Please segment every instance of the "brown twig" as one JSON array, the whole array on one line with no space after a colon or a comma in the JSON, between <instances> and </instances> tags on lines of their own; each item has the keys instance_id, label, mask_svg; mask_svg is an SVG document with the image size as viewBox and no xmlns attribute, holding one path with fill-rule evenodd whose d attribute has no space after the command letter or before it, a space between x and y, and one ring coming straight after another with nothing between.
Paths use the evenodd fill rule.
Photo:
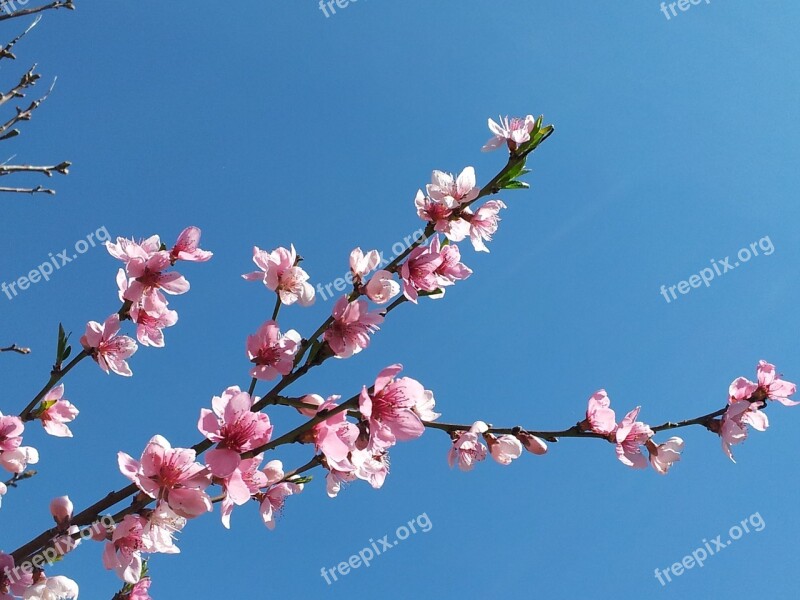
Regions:
<instances>
[{"instance_id":1,"label":"brown twig","mask_svg":"<svg viewBox=\"0 0 800 600\"><path fill-rule=\"evenodd\" d=\"M13 4L13 0L6 0L4 3L4 8L0 10L0 21L21 17L42 12L47 10L65 8L71 10L75 10L75 5L73 0L57 0L47 5L17 10L12 9L9 13L5 8L10 4Z\"/></svg>"},{"instance_id":2,"label":"brown twig","mask_svg":"<svg viewBox=\"0 0 800 600\"><path fill-rule=\"evenodd\" d=\"M15 38L0 50L0 60L7 58L11 60L17 59L13 53L12 50L15 45L41 21L42 16L40 14L27 29Z\"/></svg>"},{"instance_id":3,"label":"brown twig","mask_svg":"<svg viewBox=\"0 0 800 600\"><path fill-rule=\"evenodd\" d=\"M12 352L25 355L31 353L31 348L17 346L15 343L9 346L4 348L0 348L0 353L7 352Z\"/></svg>"},{"instance_id":4,"label":"brown twig","mask_svg":"<svg viewBox=\"0 0 800 600\"><path fill-rule=\"evenodd\" d=\"M37 471L33 470L27 470L22 473L16 474L11 478L3 483L8 487L17 487L18 482L31 478L37 475Z\"/></svg>"},{"instance_id":5,"label":"brown twig","mask_svg":"<svg viewBox=\"0 0 800 600\"><path fill-rule=\"evenodd\" d=\"M56 165L48 166L20 165L0 165L0 177L16 173L24 172L33 173L40 173L45 175L48 177L52 177L55 172L66 176L69 172L70 162L65 161Z\"/></svg>"}]
</instances>

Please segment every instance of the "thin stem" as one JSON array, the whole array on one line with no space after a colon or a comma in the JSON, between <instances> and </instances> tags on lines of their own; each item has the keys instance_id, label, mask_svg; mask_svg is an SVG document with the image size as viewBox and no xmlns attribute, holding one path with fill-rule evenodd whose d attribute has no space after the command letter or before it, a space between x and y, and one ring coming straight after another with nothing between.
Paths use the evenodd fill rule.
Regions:
<instances>
[{"instance_id":1,"label":"thin stem","mask_svg":"<svg viewBox=\"0 0 800 600\"><path fill-rule=\"evenodd\" d=\"M75 356L71 362L61 369L52 371L50 378L43 388L23 410L18 417L24 421L31 420L31 412L36 406L57 383L66 376L72 368L84 359L90 355L86 350L82 350L79 354Z\"/></svg>"},{"instance_id":2,"label":"thin stem","mask_svg":"<svg viewBox=\"0 0 800 600\"><path fill-rule=\"evenodd\" d=\"M13 352L25 355L31 353L31 348L17 346L16 344L13 344L4 348L0 348L0 353L7 352Z\"/></svg>"},{"instance_id":3,"label":"thin stem","mask_svg":"<svg viewBox=\"0 0 800 600\"><path fill-rule=\"evenodd\" d=\"M555 443L560 438L585 438L608 439L608 435L585 431L581 428L579 423L569 428L558 431L540 431L518 427L489 427L487 433L502 435L506 434L515 435L521 432L528 433ZM701 425L708 428L708 424L715 418L723 415L726 411L727 407L698 417L677 422L669 422L651 428L652 432L657 432L697 425ZM424 421L423 425L428 428L441 430L451 434L457 432L470 430L471 425Z\"/></svg>"},{"instance_id":4,"label":"thin stem","mask_svg":"<svg viewBox=\"0 0 800 600\"><path fill-rule=\"evenodd\" d=\"M358 407L359 396L356 395L333 409L322 411L305 423L266 444L265 444L241 455L243 459L251 458L258 454L272 450L279 446L291 443L297 442L302 434L308 431L318 424L341 412Z\"/></svg>"},{"instance_id":5,"label":"thin stem","mask_svg":"<svg viewBox=\"0 0 800 600\"><path fill-rule=\"evenodd\" d=\"M65 8L71 10L75 10L75 5L73 0L57 0L55 1L43 6L23 9L11 12L4 12L0 9L0 21L16 18L42 12L47 10Z\"/></svg>"},{"instance_id":6,"label":"thin stem","mask_svg":"<svg viewBox=\"0 0 800 600\"><path fill-rule=\"evenodd\" d=\"M33 470L27 470L22 473L16 474L13 477L3 483L8 487L17 487L18 482L28 479L37 475L37 471Z\"/></svg>"},{"instance_id":7,"label":"thin stem","mask_svg":"<svg viewBox=\"0 0 800 600\"><path fill-rule=\"evenodd\" d=\"M276 294L277 298L276 297L276 302L272 315L271 319L276 322L282 304L280 296Z\"/></svg>"}]
</instances>

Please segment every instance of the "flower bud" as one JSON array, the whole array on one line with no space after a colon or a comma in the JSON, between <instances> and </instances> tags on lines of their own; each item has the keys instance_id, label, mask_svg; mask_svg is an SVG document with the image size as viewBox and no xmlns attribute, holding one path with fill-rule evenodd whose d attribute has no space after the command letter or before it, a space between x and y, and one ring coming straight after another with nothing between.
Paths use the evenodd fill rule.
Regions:
<instances>
[{"instance_id":1,"label":"flower bud","mask_svg":"<svg viewBox=\"0 0 800 600\"><path fill-rule=\"evenodd\" d=\"M62 496L53 499L50 504L50 512L58 526L62 529L67 527L72 517L73 511L73 505L68 496Z\"/></svg>"},{"instance_id":2,"label":"flower bud","mask_svg":"<svg viewBox=\"0 0 800 600\"><path fill-rule=\"evenodd\" d=\"M547 445L544 440L527 432L522 431L516 434L516 436L522 443L525 448L530 452L537 455L544 455L547 451Z\"/></svg>"}]
</instances>

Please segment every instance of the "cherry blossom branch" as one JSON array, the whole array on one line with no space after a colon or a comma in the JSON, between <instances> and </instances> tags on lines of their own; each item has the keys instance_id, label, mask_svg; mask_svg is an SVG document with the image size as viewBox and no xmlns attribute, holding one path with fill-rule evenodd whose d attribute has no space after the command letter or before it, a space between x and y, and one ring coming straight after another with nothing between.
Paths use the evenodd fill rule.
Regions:
<instances>
[{"instance_id":1,"label":"cherry blossom branch","mask_svg":"<svg viewBox=\"0 0 800 600\"><path fill-rule=\"evenodd\" d=\"M557 442L559 438L585 438L608 439L608 435L601 434L583 430L579 423L569 428L558 431L541 431L523 428L519 426L511 427L495 427L490 425L486 433L502 435L516 435L520 433L529 433L550 442ZM724 414L728 408L727 406L721 409L698 417L677 422L667 422L659 426L651 427L654 433L696 425L701 425L707 428L710 421ZM471 425L446 423L429 421L423 421L423 425L428 428L441 430L451 434L470 430Z\"/></svg>"},{"instance_id":2,"label":"cherry blossom branch","mask_svg":"<svg viewBox=\"0 0 800 600\"><path fill-rule=\"evenodd\" d=\"M250 452L243 454L243 458L274 449L280 445L297 442L302 434L308 431L317 424L341 412L357 408L359 395L357 395L333 409L321 412L304 424L263 446ZM275 400L283 390L304 375L312 368L319 365L332 356L317 351L316 355L309 355L305 363L285 376L251 408L255 412L260 411ZM81 512L72 520L76 525L87 524L97 517L101 512L137 493L138 488L132 484L112 493L105 498ZM46 531L16 550L12 554L16 561L36 551L52 537L52 531ZM325 344L319 342L319 338L333 322L333 317L329 316L311 336L303 341L296 359L299 363L306 351L316 343L320 348ZM493 193L498 184L528 153L519 157L511 156L506 165L481 191L482 196ZM396 270L401 261L405 259L412 250L421 244L434 233L433 225L429 224L424 231L424 235L417 239L402 253L390 262L386 269ZM211 448L214 443L205 438L190 448L198 455ZM406 298L398 298L381 313L385 316L404 302ZM126 317L131 303L127 302L119 312L121 318ZM252 377L249 389L250 396L254 393L258 380ZM349 298L350 302L362 294L362 290L355 288ZM24 412L27 413L36 403L32 402ZM37 401L48 392L45 391Z\"/></svg>"},{"instance_id":3,"label":"cherry blossom branch","mask_svg":"<svg viewBox=\"0 0 800 600\"><path fill-rule=\"evenodd\" d=\"M16 344L13 344L4 348L0 348L0 353L7 352L12 352L25 355L31 353L31 348L17 346Z\"/></svg>"},{"instance_id":4,"label":"cherry blossom branch","mask_svg":"<svg viewBox=\"0 0 800 600\"><path fill-rule=\"evenodd\" d=\"M17 10L9 13L0 12L0 21L3 21L38 13L48 10L65 8L71 10L75 10L75 5L73 0L55 0L49 4L41 6Z\"/></svg>"},{"instance_id":5,"label":"cherry blossom branch","mask_svg":"<svg viewBox=\"0 0 800 600\"><path fill-rule=\"evenodd\" d=\"M51 390L81 361L90 355L86 350L82 350L79 354L74 357L65 367L61 368L55 366L51 372L50 379L40 391L23 410L19 416L21 420L28 421L32 419L31 412L37 405L47 394Z\"/></svg>"}]
</instances>

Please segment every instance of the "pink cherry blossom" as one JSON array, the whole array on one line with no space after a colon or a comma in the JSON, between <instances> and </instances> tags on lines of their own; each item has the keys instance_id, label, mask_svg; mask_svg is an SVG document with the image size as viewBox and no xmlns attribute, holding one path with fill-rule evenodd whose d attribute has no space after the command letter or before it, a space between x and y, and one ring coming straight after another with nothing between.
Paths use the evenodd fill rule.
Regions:
<instances>
[{"instance_id":1,"label":"pink cherry blossom","mask_svg":"<svg viewBox=\"0 0 800 600\"><path fill-rule=\"evenodd\" d=\"M796 392L796 384L783 380L776 372L775 366L761 359L757 368L757 377L760 388L766 391L767 397L771 400L777 401L786 406L794 406L800 404L800 402L790 400L788 397Z\"/></svg>"},{"instance_id":2,"label":"pink cherry blossom","mask_svg":"<svg viewBox=\"0 0 800 600\"><path fill-rule=\"evenodd\" d=\"M543 455L547 453L548 448L546 442L542 439L525 431L519 431L516 435L527 451L537 455Z\"/></svg>"},{"instance_id":3,"label":"pink cherry blossom","mask_svg":"<svg viewBox=\"0 0 800 600\"><path fill-rule=\"evenodd\" d=\"M161 250L161 242L158 234L139 242L129 239L118 237L115 243L107 241L105 245L110 255L126 264L135 259L146 261Z\"/></svg>"},{"instance_id":4,"label":"pink cherry blossom","mask_svg":"<svg viewBox=\"0 0 800 600\"><path fill-rule=\"evenodd\" d=\"M400 284L394 280L393 274L385 270L378 270L372 277L365 287L364 291L370 300L380 305L385 304L395 297L400 293Z\"/></svg>"},{"instance_id":5,"label":"pink cherry blossom","mask_svg":"<svg viewBox=\"0 0 800 600\"><path fill-rule=\"evenodd\" d=\"M83 347L106 373L111 371L123 376L131 376L132 373L125 359L131 357L139 348L134 340L126 336L117 335L120 329L120 317L115 313L108 317L102 325L94 321L90 321L87 325L85 333L79 340Z\"/></svg>"},{"instance_id":6,"label":"pink cherry blossom","mask_svg":"<svg viewBox=\"0 0 800 600\"><path fill-rule=\"evenodd\" d=\"M22 434L24 430L24 424L20 418L15 416L4 416L0 412L0 466L15 474L22 473L28 465L37 463L39 459L38 451L32 447L22 446Z\"/></svg>"},{"instance_id":7,"label":"pink cherry blossom","mask_svg":"<svg viewBox=\"0 0 800 600\"><path fill-rule=\"evenodd\" d=\"M364 480L371 485L374 489L378 489L382 486L389 471L389 460L388 453L377 451L356 449L352 451L347 460L342 462L337 469L329 466L329 472L326 479L326 491L329 497L333 498L337 496L343 485L358 479Z\"/></svg>"},{"instance_id":8,"label":"pink cherry blossom","mask_svg":"<svg viewBox=\"0 0 800 600\"><path fill-rule=\"evenodd\" d=\"M297 266L298 258L295 248L292 244L290 249L280 247L272 252L267 252L255 246L253 250L253 260L260 270L243 275L244 279L262 281L266 287L279 295L282 304L289 305L299 302L300 306L308 306L314 303L315 297L315 290L308 282L309 276L303 269Z\"/></svg>"},{"instance_id":9,"label":"pink cherry blossom","mask_svg":"<svg viewBox=\"0 0 800 600\"><path fill-rule=\"evenodd\" d=\"M508 465L514 460L522 456L523 446L519 439L513 435L505 434L498 437L485 432L484 437L488 445L490 456L497 462L502 465Z\"/></svg>"},{"instance_id":10,"label":"pink cherry blossom","mask_svg":"<svg viewBox=\"0 0 800 600\"><path fill-rule=\"evenodd\" d=\"M212 474L217 477L228 477L238 468L241 461L240 454L254 449L269 442L273 429L268 415L260 412L254 412L250 409L257 399L244 392L237 385L226 389L221 396L212 397L213 410L201 409L197 428L208 439L217 444L217 448L207 451L205 460Z\"/></svg>"},{"instance_id":11,"label":"pink cherry blossom","mask_svg":"<svg viewBox=\"0 0 800 600\"><path fill-rule=\"evenodd\" d=\"M440 256L442 260L434 272L437 278L438 284L441 288L452 285L457 281L463 280L467 278L472 274L472 270L460 262L461 256L458 246L454 244L448 244L441 247L439 237L435 235L430 244L430 248L431 252Z\"/></svg>"},{"instance_id":12,"label":"pink cherry blossom","mask_svg":"<svg viewBox=\"0 0 800 600\"><path fill-rule=\"evenodd\" d=\"M323 336L337 357L346 359L369 346L370 335L377 331L384 317L377 312L369 312L367 301L359 299L349 302L347 296L342 296L334 305L332 315L334 320L325 332Z\"/></svg>"},{"instance_id":13,"label":"pink cherry blossom","mask_svg":"<svg viewBox=\"0 0 800 600\"><path fill-rule=\"evenodd\" d=\"M441 284L441 279L436 272L443 263L443 258L439 253L432 250L431 245L426 246L419 246L413 249L401 266L399 274L402 280L404 294L408 300L416 303L419 296L419 291L429 292L438 292Z\"/></svg>"},{"instance_id":14,"label":"pink cherry blossom","mask_svg":"<svg viewBox=\"0 0 800 600\"><path fill-rule=\"evenodd\" d=\"M433 422L442 414L434 411L436 403L432 390L424 390L422 397L419 397L416 404L412 409L417 415L421 421Z\"/></svg>"},{"instance_id":15,"label":"pink cherry blossom","mask_svg":"<svg viewBox=\"0 0 800 600\"><path fill-rule=\"evenodd\" d=\"M794 406L800 403L789 399L796 390L796 384L783 380L776 372L775 366L761 359L757 367L757 384L743 377L739 377L732 382L729 389L730 398L734 400L747 400L754 401L768 399L776 401L788 406Z\"/></svg>"},{"instance_id":16,"label":"pink cherry blossom","mask_svg":"<svg viewBox=\"0 0 800 600\"><path fill-rule=\"evenodd\" d=\"M451 174L436 170L432 174L431 183L426 186L427 195L433 200L440 203L449 208L455 208L462 204L470 202L478 196L480 189L476 187L476 175L473 167L468 166L456 177Z\"/></svg>"},{"instance_id":17,"label":"pink cherry blossom","mask_svg":"<svg viewBox=\"0 0 800 600\"><path fill-rule=\"evenodd\" d=\"M499 222L499 210L507 208L505 203L500 200L489 200L472 215L467 217L469 224L469 235L474 248L477 251L490 252L483 241L491 241L495 232L497 231Z\"/></svg>"},{"instance_id":18,"label":"pink cherry blossom","mask_svg":"<svg viewBox=\"0 0 800 600\"><path fill-rule=\"evenodd\" d=\"M175 554L180 553L180 549L175 544L175 535L183 529L188 521L184 518L178 515L164 502L159 502L147 518L142 528L142 547L145 552Z\"/></svg>"},{"instance_id":19,"label":"pink cherry blossom","mask_svg":"<svg viewBox=\"0 0 800 600\"><path fill-rule=\"evenodd\" d=\"M79 410L67 400L63 398L64 388L63 383L49 391L42 401L42 410L38 415L46 432L52 436L61 437L72 437L72 433L67 424L75 419L79 415Z\"/></svg>"},{"instance_id":20,"label":"pink cherry blossom","mask_svg":"<svg viewBox=\"0 0 800 600\"><path fill-rule=\"evenodd\" d=\"M347 470L349 466L349 454L355 450L355 442L358 435L358 428L347 420L346 412L341 411L322 421L313 426L310 436L316 450L324 455L329 467L341 470ZM340 396L331 396L319 406L317 413L335 409Z\"/></svg>"},{"instance_id":21,"label":"pink cherry blossom","mask_svg":"<svg viewBox=\"0 0 800 600\"><path fill-rule=\"evenodd\" d=\"M201 234L201 230L193 225L183 230L180 234L174 246L170 251L170 257L173 264L179 260L190 262L203 262L207 261L213 256L212 252L206 251L199 248Z\"/></svg>"},{"instance_id":22,"label":"pink cherry blossom","mask_svg":"<svg viewBox=\"0 0 800 600\"><path fill-rule=\"evenodd\" d=\"M275 528L277 517L283 509L286 497L302 492L304 485L287 481L283 481L284 475L280 461L271 461L264 470L269 488L263 495L259 509L262 519L267 527L271 530Z\"/></svg>"},{"instance_id":23,"label":"pink cherry blossom","mask_svg":"<svg viewBox=\"0 0 800 600\"><path fill-rule=\"evenodd\" d=\"M380 253L376 250L371 250L365 255L359 246L350 252L350 269L355 283L360 283L366 275L378 267L381 261Z\"/></svg>"},{"instance_id":24,"label":"pink cherry blossom","mask_svg":"<svg viewBox=\"0 0 800 600\"><path fill-rule=\"evenodd\" d=\"M476 462L485 460L487 453L486 447L481 443L480 436L489 430L486 423L482 421L476 421L472 426L469 431L456 433L453 444L450 449L448 455L448 464L452 468L457 462L460 470L464 471L468 471L472 470Z\"/></svg>"},{"instance_id":25,"label":"pink cherry blossom","mask_svg":"<svg viewBox=\"0 0 800 600\"><path fill-rule=\"evenodd\" d=\"M0 551L0 600L12 600L12 597L22 597L25 592L33 583L33 578L32 573L19 569L15 572L15 562L12 556L4 553Z\"/></svg>"},{"instance_id":26,"label":"pink cherry blossom","mask_svg":"<svg viewBox=\"0 0 800 600\"><path fill-rule=\"evenodd\" d=\"M155 435L147 445L139 462L123 452L119 452L118 459L120 471L147 495L155 499L166 501L173 511L184 518L193 518L212 510L211 501L205 490L211 482L211 476L208 468L195 461L196 455L194 449L172 448L169 442L160 435Z\"/></svg>"},{"instance_id":27,"label":"pink cherry blossom","mask_svg":"<svg viewBox=\"0 0 800 600\"><path fill-rule=\"evenodd\" d=\"M22 444L22 434L24 430L24 424L20 417L8 415L4 416L0 411L0 453L15 450Z\"/></svg>"},{"instance_id":28,"label":"pink cherry blossom","mask_svg":"<svg viewBox=\"0 0 800 600\"><path fill-rule=\"evenodd\" d=\"M683 451L684 441L679 437L672 437L662 444L657 444L651 439L646 440L646 446L649 452L649 460L651 465L658 474L665 475L673 464L681 459L681 452Z\"/></svg>"},{"instance_id":29,"label":"pink cherry blossom","mask_svg":"<svg viewBox=\"0 0 800 600\"><path fill-rule=\"evenodd\" d=\"M359 410L368 423L371 449L386 450L398 441L407 441L421 436L424 432L425 428L414 409L418 404L424 404L427 400L424 387L416 380L406 377L395 379L396 375L402 370L402 365L394 364L382 370L376 379L371 393L364 385L359 398Z\"/></svg>"},{"instance_id":30,"label":"pink cherry blossom","mask_svg":"<svg viewBox=\"0 0 800 600\"><path fill-rule=\"evenodd\" d=\"M179 273L175 271L164 272L172 265L169 253L165 251L159 251L147 259L137 258L131 259L126 266L126 272L132 278L124 295L125 299L134 303L143 302L144 307L150 310L159 305L167 304L161 292L173 295L179 295L188 292L190 288L189 282Z\"/></svg>"},{"instance_id":31,"label":"pink cherry blossom","mask_svg":"<svg viewBox=\"0 0 800 600\"><path fill-rule=\"evenodd\" d=\"M7 486L1 480L0 483L0 506L2 506L2 498L7 492Z\"/></svg>"},{"instance_id":32,"label":"pink cherry blossom","mask_svg":"<svg viewBox=\"0 0 800 600\"><path fill-rule=\"evenodd\" d=\"M139 581L141 575L142 561L141 553L144 548L143 534L147 519L137 514L131 514L125 516L121 522L114 529L111 540L105 545L102 557L104 567L109 570L114 570L118 577L127 583L134 584Z\"/></svg>"},{"instance_id":33,"label":"pink cherry blossom","mask_svg":"<svg viewBox=\"0 0 800 600\"><path fill-rule=\"evenodd\" d=\"M586 414L586 418L580 425L582 431L591 431L603 435L610 435L616 428L616 417L614 412L610 407L610 401L605 390L601 388L589 398Z\"/></svg>"},{"instance_id":34,"label":"pink cherry blossom","mask_svg":"<svg viewBox=\"0 0 800 600\"><path fill-rule=\"evenodd\" d=\"M129 593L127 600L153 600L149 594L149 590L151 583L151 579L148 577L140 579L136 584L135 583Z\"/></svg>"},{"instance_id":35,"label":"pink cherry blossom","mask_svg":"<svg viewBox=\"0 0 800 600\"><path fill-rule=\"evenodd\" d=\"M23 600L77 600L79 592L79 588L76 582L64 576L43 577L24 591Z\"/></svg>"},{"instance_id":36,"label":"pink cherry blossom","mask_svg":"<svg viewBox=\"0 0 800 600\"><path fill-rule=\"evenodd\" d=\"M723 451L732 461L736 462L731 451L731 447L745 441L748 434L747 425L751 426L758 431L765 431L769 425L768 415L760 410L766 405L760 401L752 402L746 399L736 399L732 397L729 401L729 405L721 420L714 420L709 425L709 429L720 435Z\"/></svg>"},{"instance_id":37,"label":"pink cherry blossom","mask_svg":"<svg viewBox=\"0 0 800 600\"><path fill-rule=\"evenodd\" d=\"M49 507L51 515L58 526L62 530L67 528L72 517L73 511L73 505L68 496L60 496L51 500Z\"/></svg>"},{"instance_id":38,"label":"pink cherry blossom","mask_svg":"<svg viewBox=\"0 0 800 600\"><path fill-rule=\"evenodd\" d=\"M271 380L281 375L286 375L290 373L293 367L295 356L300 348L301 340L300 334L294 330L290 330L282 335L277 324L273 319L262 324L255 334L248 336L246 345L248 359L256 365L250 370L250 375L260 380Z\"/></svg>"},{"instance_id":39,"label":"pink cherry blossom","mask_svg":"<svg viewBox=\"0 0 800 600\"><path fill-rule=\"evenodd\" d=\"M166 305L161 305L150 303L151 309L147 310L140 304L136 303L130 308L130 315L131 319L136 325L136 333L138 341L143 345L161 348L165 345L163 329L175 325L178 320L178 315L176 311L167 309Z\"/></svg>"},{"instance_id":40,"label":"pink cherry blossom","mask_svg":"<svg viewBox=\"0 0 800 600\"><path fill-rule=\"evenodd\" d=\"M39 460L39 456L38 452L35 448L26 446L20 446L15 449L10 451L0 452L0 465L11 473L18 474L24 472L29 464L36 464Z\"/></svg>"},{"instance_id":41,"label":"pink cherry blossom","mask_svg":"<svg viewBox=\"0 0 800 600\"><path fill-rule=\"evenodd\" d=\"M367 482L375 489L381 488L389 471L389 456L386 452L366 450L355 450L351 455L351 462L354 467L353 473L357 478Z\"/></svg>"},{"instance_id":42,"label":"pink cherry blossom","mask_svg":"<svg viewBox=\"0 0 800 600\"><path fill-rule=\"evenodd\" d=\"M481 151L488 151L495 150L506 143L511 152L516 150L520 144L527 142L531 139L530 135L535 125L535 119L532 115L528 115L524 118L512 117L500 117L499 122L495 122L492 118L488 119L488 127L494 136L482 147Z\"/></svg>"},{"instance_id":43,"label":"pink cherry blossom","mask_svg":"<svg viewBox=\"0 0 800 600\"><path fill-rule=\"evenodd\" d=\"M641 452L641 446L654 434L649 426L636 420L640 410L639 406L628 413L619 424L615 433L617 458L624 464L630 467L637 468L646 468L647 464L647 460Z\"/></svg>"},{"instance_id":44,"label":"pink cherry blossom","mask_svg":"<svg viewBox=\"0 0 800 600\"><path fill-rule=\"evenodd\" d=\"M225 477L222 484L224 495L221 505L221 520L224 528L230 528L230 519L234 506L241 506L245 504L263 488L269 484L265 473L258 469L263 459L263 454L259 454L252 458L241 460L238 466L229 476Z\"/></svg>"}]
</instances>

